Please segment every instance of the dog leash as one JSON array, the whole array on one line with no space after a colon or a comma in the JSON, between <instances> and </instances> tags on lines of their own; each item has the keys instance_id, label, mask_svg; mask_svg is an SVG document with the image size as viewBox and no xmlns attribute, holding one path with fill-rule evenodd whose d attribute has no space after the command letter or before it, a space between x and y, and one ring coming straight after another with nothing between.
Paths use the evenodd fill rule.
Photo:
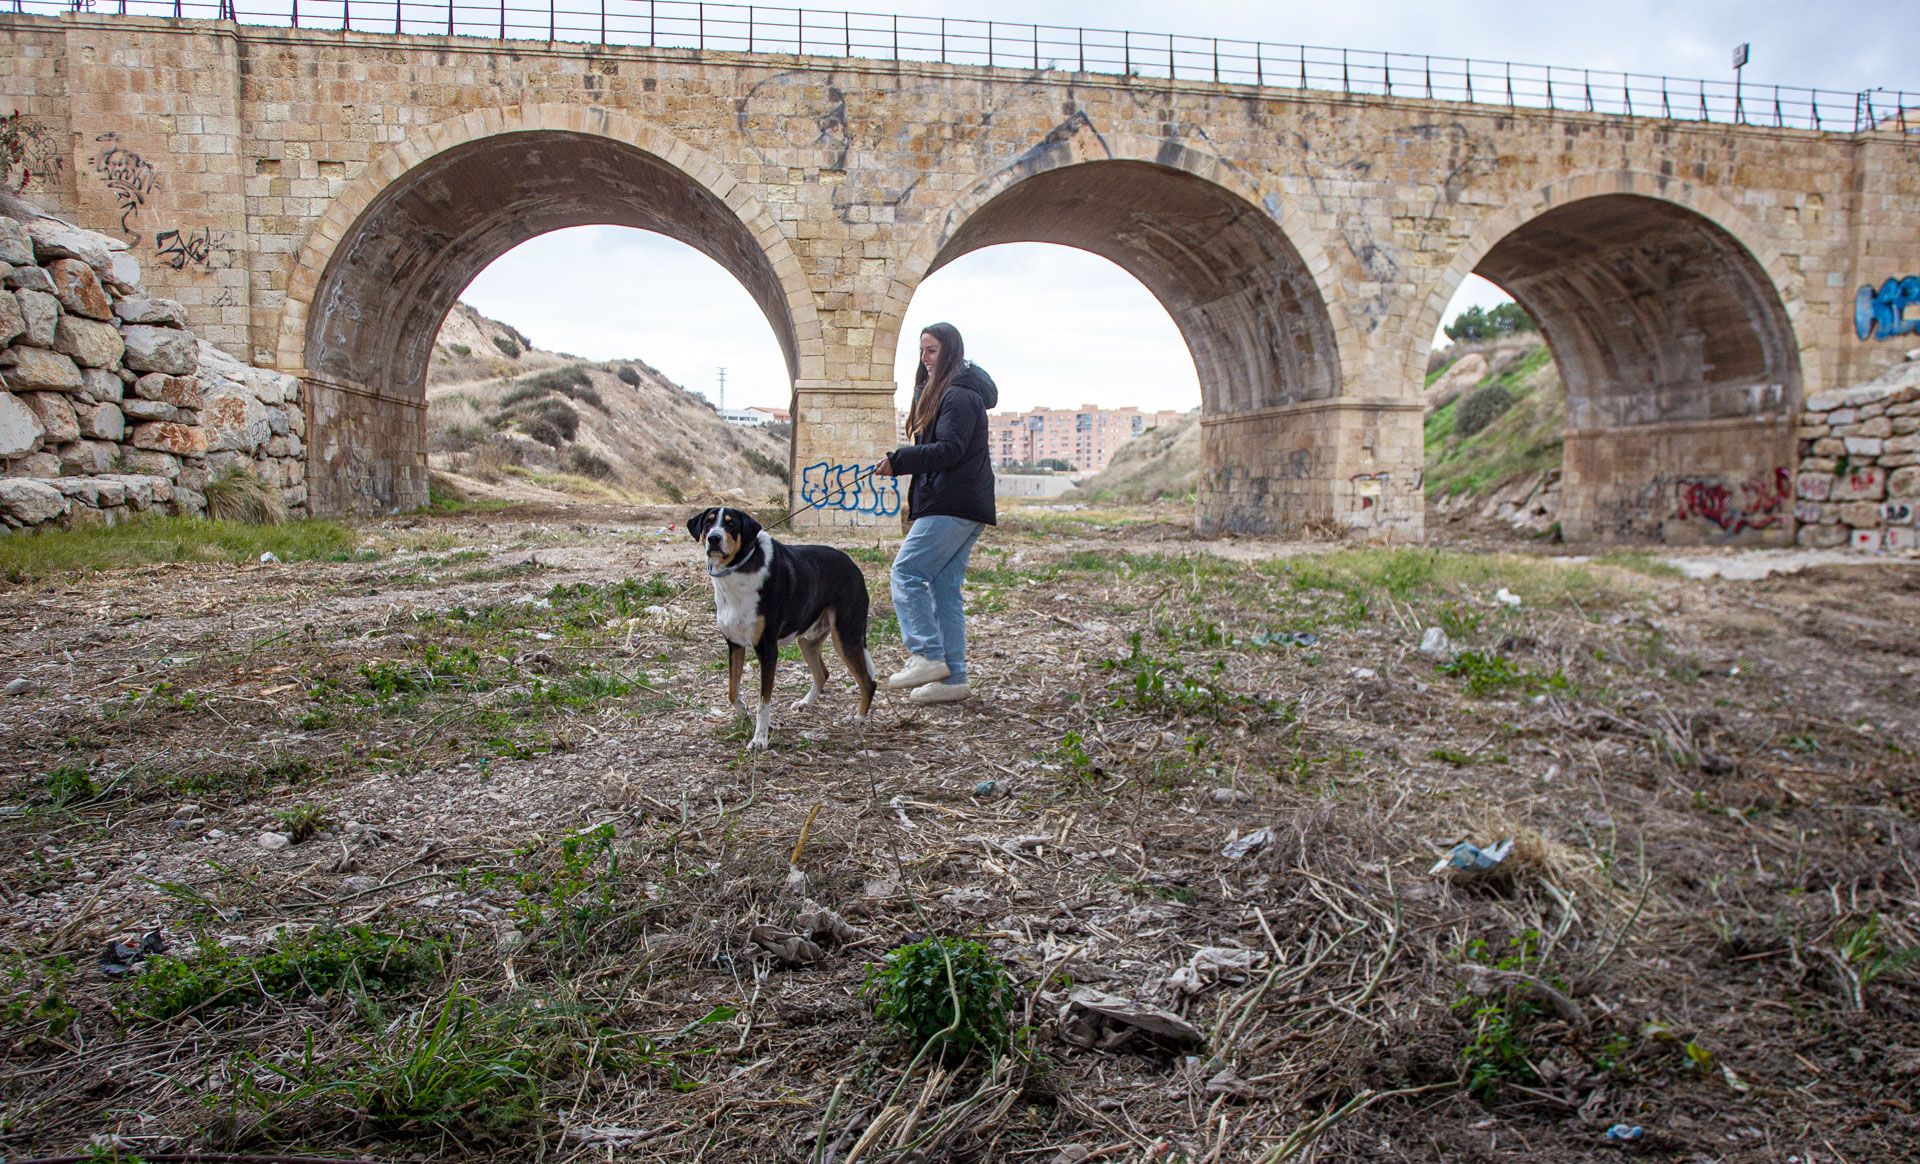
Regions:
<instances>
[{"instance_id":1,"label":"dog leash","mask_svg":"<svg viewBox=\"0 0 1920 1164\"><path fill-rule=\"evenodd\" d=\"M769 531L786 524L799 515L823 504L835 497L856 487L876 474L876 465L868 467L856 476L853 481L825 492L815 501L793 510L781 518L763 526L763 530ZM686 585L659 604L664 607L672 605L708 579L702 578Z\"/></svg>"}]
</instances>

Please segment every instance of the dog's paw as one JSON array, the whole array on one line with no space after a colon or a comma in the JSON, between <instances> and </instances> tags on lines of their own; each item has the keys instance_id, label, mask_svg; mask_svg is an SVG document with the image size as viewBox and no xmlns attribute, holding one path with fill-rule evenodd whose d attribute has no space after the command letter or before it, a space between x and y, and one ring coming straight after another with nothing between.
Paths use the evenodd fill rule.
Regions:
<instances>
[{"instance_id":1,"label":"dog's paw","mask_svg":"<svg viewBox=\"0 0 1920 1164\"><path fill-rule=\"evenodd\" d=\"M847 716L847 722L856 725L865 725L869 720L869 715L855 712Z\"/></svg>"},{"instance_id":2,"label":"dog's paw","mask_svg":"<svg viewBox=\"0 0 1920 1164\"><path fill-rule=\"evenodd\" d=\"M744 700L736 699L731 706L743 717L750 719L754 718L755 713Z\"/></svg>"},{"instance_id":3,"label":"dog's paw","mask_svg":"<svg viewBox=\"0 0 1920 1164\"><path fill-rule=\"evenodd\" d=\"M768 751L769 747L768 735L763 734L756 734L749 742L747 746L748 750Z\"/></svg>"},{"instance_id":4,"label":"dog's paw","mask_svg":"<svg viewBox=\"0 0 1920 1164\"><path fill-rule=\"evenodd\" d=\"M794 701L790 706L795 709L805 708L815 705L819 698L820 693L816 690L810 690L808 694Z\"/></svg>"}]
</instances>

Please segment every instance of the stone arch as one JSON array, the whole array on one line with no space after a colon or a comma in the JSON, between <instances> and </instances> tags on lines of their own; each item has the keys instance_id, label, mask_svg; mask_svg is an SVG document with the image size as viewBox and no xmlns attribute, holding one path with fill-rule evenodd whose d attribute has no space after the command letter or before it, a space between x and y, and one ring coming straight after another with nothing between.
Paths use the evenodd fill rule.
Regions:
<instances>
[{"instance_id":1,"label":"stone arch","mask_svg":"<svg viewBox=\"0 0 1920 1164\"><path fill-rule=\"evenodd\" d=\"M969 251L1005 242L1051 242L1099 254L1133 275L1169 311L1193 358L1202 390L1202 480L1196 501L1198 525L1204 530L1296 530L1327 519L1345 503L1333 494L1342 455L1337 431L1362 414L1343 414L1342 352L1358 349L1342 296L1323 279L1331 264L1322 238L1295 206L1261 190L1243 171L1210 152L1175 141L1103 134L1078 114L1018 158L976 182L913 244L894 298L898 315L876 334L876 358L889 361L913 290L926 275Z\"/></svg>"},{"instance_id":2,"label":"stone arch","mask_svg":"<svg viewBox=\"0 0 1920 1164\"><path fill-rule=\"evenodd\" d=\"M434 334L460 292L486 264L521 242L556 229L582 225L625 225L658 231L701 250L738 278L766 314L795 380L820 374L820 324L802 268L773 217L717 161L637 120L596 106L526 105L473 112L420 130L369 165L316 222L292 272L277 340L277 364L307 379L312 420L309 480L317 511L390 510L424 502L424 379Z\"/></svg>"},{"instance_id":3,"label":"stone arch","mask_svg":"<svg viewBox=\"0 0 1920 1164\"><path fill-rule=\"evenodd\" d=\"M1213 153L1163 139L1103 134L1078 114L1019 158L979 180L916 240L903 265L892 326L876 339L876 364L889 367L910 294L926 276L969 251L1007 242L1050 242L1098 253L1134 275L1168 310L1195 359L1207 414L1241 412L1337 396L1341 392L1340 350L1354 335L1344 323L1344 296L1318 278L1331 266L1319 233L1297 207L1261 190L1243 171Z\"/></svg>"},{"instance_id":4,"label":"stone arch","mask_svg":"<svg viewBox=\"0 0 1920 1164\"><path fill-rule=\"evenodd\" d=\"M1623 171L1579 176L1544 187L1484 221L1422 307L1407 379L1418 384L1428 341L1454 291L1469 272L1479 273L1511 294L1540 326L1566 385L1568 402L1562 525L1569 538L1695 540L1737 535L1748 541L1791 537L1790 416L1802 395L1801 349L1793 324L1795 274L1754 225L1710 191L1655 176ZM1704 506L1687 499L1701 489L1731 500Z\"/></svg>"}]
</instances>

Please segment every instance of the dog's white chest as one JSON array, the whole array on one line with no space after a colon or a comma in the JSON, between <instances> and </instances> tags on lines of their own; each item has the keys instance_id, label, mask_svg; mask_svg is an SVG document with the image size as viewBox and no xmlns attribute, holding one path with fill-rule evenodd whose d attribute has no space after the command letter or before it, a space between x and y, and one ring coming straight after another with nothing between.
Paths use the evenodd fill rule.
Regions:
<instances>
[{"instance_id":1,"label":"dog's white chest","mask_svg":"<svg viewBox=\"0 0 1920 1164\"><path fill-rule=\"evenodd\" d=\"M756 625L758 621L759 596L767 575L765 570L749 575L734 575L713 579L716 624L726 641L745 647L752 647L756 640Z\"/></svg>"}]
</instances>

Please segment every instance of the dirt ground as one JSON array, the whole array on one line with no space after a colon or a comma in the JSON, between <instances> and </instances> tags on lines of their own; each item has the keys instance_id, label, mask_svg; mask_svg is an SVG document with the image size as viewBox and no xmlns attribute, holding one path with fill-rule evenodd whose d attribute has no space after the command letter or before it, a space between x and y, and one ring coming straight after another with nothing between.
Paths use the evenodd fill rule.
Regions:
<instances>
[{"instance_id":1,"label":"dirt ground","mask_svg":"<svg viewBox=\"0 0 1920 1164\"><path fill-rule=\"evenodd\" d=\"M863 726L837 659L827 699L799 710L805 666L783 663L770 752L728 711L709 591L676 510L526 510L376 521L348 561L159 565L1 585L0 728L0 1154L12 1162L84 1152L282 1158L304 1149L357 1160L1078 1161L1480 1160L1888 1161L1920 1157L1920 762L1920 567L1806 562L1762 578L1693 577L1644 554L1567 559L1476 550L1340 550L1248 539L1201 541L1162 511L1023 509L983 540L969 573L971 701L926 709L886 693ZM930 935L977 939L1007 970L1008 1053L924 1056L876 1017L867 977L893 950ZM848 542L876 594L872 655L884 673L902 659L884 582L889 543ZM1156 1008L1158 1034L1086 1011L1095 992ZM1486 872L1431 873L1459 841L1512 851ZM1453 644L1445 666L1417 648L1435 625Z\"/></svg>"}]
</instances>

